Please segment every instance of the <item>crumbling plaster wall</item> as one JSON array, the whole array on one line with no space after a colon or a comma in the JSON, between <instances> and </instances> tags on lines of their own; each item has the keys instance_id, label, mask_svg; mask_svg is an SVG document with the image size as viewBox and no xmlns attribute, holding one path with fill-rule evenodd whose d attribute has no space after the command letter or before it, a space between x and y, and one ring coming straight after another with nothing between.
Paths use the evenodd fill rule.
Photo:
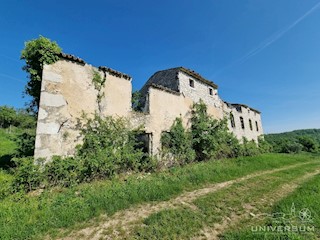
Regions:
<instances>
[{"instance_id":1,"label":"crumbling plaster wall","mask_svg":"<svg viewBox=\"0 0 320 240\"><path fill-rule=\"evenodd\" d=\"M223 102L218 95L218 91L216 88L210 87L206 84L205 84L198 80L182 72L179 72L178 79L179 77L179 86L181 94L187 98L189 98L194 102L199 102L201 98L201 100L208 106L208 113L213 116L219 119L222 119L224 115L223 110ZM189 86L189 81L191 78L194 82L194 87ZM209 94L209 88L213 89L212 90L212 95Z\"/></svg>"},{"instance_id":2,"label":"crumbling plaster wall","mask_svg":"<svg viewBox=\"0 0 320 240\"><path fill-rule=\"evenodd\" d=\"M95 112L99 112L103 116L111 115L122 116L127 116L131 110L131 80L126 79L114 76L106 72L100 71L92 66L87 64L82 64L65 60L61 60L53 64L44 66L42 79L41 94L36 134L35 153L36 158L42 157L47 158L57 154L62 156L73 155L77 144L81 143L80 131L77 126L78 119L81 119L83 113L92 116ZM104 96L99 103L97 98L98 92L95 88L92 80L94 71L100 72L102 78L106 78L105 85L102 89Z\"/></svg>"},{"instance_id":3,"label":"crumbling plaster wall","mask_svg":"<svg viewBox=\"0 0 320 240\"><path fill-rule=\"evenodd\" d=\"M176 93L170 92L155 88L151 86L148 91L148 110L149 114L148 120L144 122L145 126L146 133L152 133L152 154L154 155L158 154L161 147L161 136L164 131L169 131L173 123L177 117L182 117L183 125L187 128L191 127L190 126L191 110L195 100L181 93ZM223 116L222 109L218 108L214 106L208 105L207 108L209 114L216 118L221 119Z\"/></svg>"},{"instance_id":4,"label":"crumbling plaster wall","mask_svg":"<svg viewBox=\"0 0 320 240\"><path fill-rule=\"evenodd\" d=\"M164 131L168 131L177 117L181 117L185 127L190 127L191 110L193 103L202 99L207 106L208 113L218 119L229 116L231 112L234 116L236 127L232 127L229 120L229 129L241 140L243 136L251 140L256 140L259 135L263 134L260 114L247 108L242 108L241 113L235 108L224 103L218 95L216 88L212 88L213 94L209 95L209 86L198 80L182 72L178 73L173 80L177 87L177 91L152 85L145 89L146 99L146 107L145 112L134 112L131 108L131 99L132 91L131 78L120 73L109 72L104 68L96 68L87 64L62 59L54 64L44 66L43 73L41 94L36 137L35 158L43 157L49 159L54 155L68 156L74 154L76 145L82 143L78 123L84 113L91 116L96 112L103 116L114 116L127 117L130 121L132 127L143 126L146 133L151 135L150 144L151 154L156 155L161 148L161 135ZM100 76L106 80L100 92L96 90L92 80L94 71L99 72ZM245 129L241 129L240 116L244 117ZM194 89L189 86L189 79L193 79L195 84ZM252 119L253 131L249 127L249 119ZM256 131L255 121L258 121L259 131ZM98 95L103 94L102 98L98 101Z\"/></svg>"},{"instance_id":5,"label":"crumbling plaster wall","mask_svg":"<svg viewBox=\"0 0 320 240\"><path fill-rule=\"evenodd\" d=\"M239 140L242 141L243 137L245 137L249 140L253 140L257 142L259 135L263 135L263 131L261 119L261 114L247 107L242 106L236 107L225 104L224 103L224 107L226 114L229 118L230 119L230 114L232 114L234 118L235 127L232 126L230 120L228 122L228 126L230 130L231 131L232 131ZM242 128L240 117L244 118L243 119L244 124L244 128ZM250 127L249 120L251 120L252 126L252 130ZM257 131L256 125L256 121L258 125L258 129Z\"/></svg>"}]
</instances>

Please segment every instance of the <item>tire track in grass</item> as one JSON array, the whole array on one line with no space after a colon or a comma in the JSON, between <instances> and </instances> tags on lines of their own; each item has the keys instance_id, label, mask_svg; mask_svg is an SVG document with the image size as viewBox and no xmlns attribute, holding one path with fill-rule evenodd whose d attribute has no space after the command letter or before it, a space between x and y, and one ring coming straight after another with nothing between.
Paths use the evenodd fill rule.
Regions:
<instances>
[{"instance_id":1,"label":"tire track in grass","mask_svg":"<svg viewBox=\"0 0 320 240\"><path fill-rule=\"evenodd\" d=\"M272 206L278 201L282 199L291 193L299 187L303 183L309 180L316 175L320 173L320 169L315 170L317 171L310 172L296 179L292 182L284 184L271 193L267 193L258 201L251 202L250 204L244 204L243 208L245 211L241 211L241 213L237 212L233 213L228 217L224 217L220 223L216 223L211 227L206 227L200 232L200 236L192 238L194 240L201 240L205 239L208 240L212 240L219 239L223 233L228 229L237 226L241 220L248 219L253 219L264 213L255 211L254 215L252 210L256 210L260 207L263 206L267 203Z\"/></svg>"},{"instance_id":2,"label":"tire track in grass","mask_svg":"<svg viewBox=\"0 0 320 240\"><path fill-rule=\"evenodd\" d=\"M308 164L314 163L314 161L309 161L307 162L301 163L270 170L256 172L233 180L219 183L211 184L204 188L184 193L177 197L168 201L159 202L154 204L150 203L137 206L118 212L111 217L104 217L103 221L95 226L91 226L83 229L71 232L69 236L62 238L62 240L85 239L95 240L106 239L113 239L119 234L113 230L116 228L121 228L125 231L132 229L132 225L138 223L152 214L169 208L176 208L183 205L195 210L196 206L192 204L193 201L200 197L217 191L221 189L226 188L236 183L238 183L257 177L299 167Z\"/></svg>"}]
</instances>

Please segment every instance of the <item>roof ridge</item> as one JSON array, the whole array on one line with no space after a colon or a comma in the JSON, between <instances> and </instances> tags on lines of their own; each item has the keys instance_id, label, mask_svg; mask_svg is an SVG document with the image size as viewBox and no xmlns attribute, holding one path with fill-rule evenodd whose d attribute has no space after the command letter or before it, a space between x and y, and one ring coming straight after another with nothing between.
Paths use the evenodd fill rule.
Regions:
<instances>
[{"instance_id":1,"label":"roof ridge","mask_svg":"<svg viewBox=\"0 0 320 240\"><path fill-rule=\"evenodd\" d=\"M98 68L99 70L107 72L114 76L115 76L129 80L130 80L133 78L127 74L123 73L118 71L105 66L99 66Z\"/></svg>"},{"instance_id":2,"label":"roof ridge","mask_svg":"<svg viewBox=\"0 0 320 240\"><path fill-rule=\"evenodd\" d=\"M82 59L76 56L71 54L68 54L61 52L57 54L59 57L69 60L83 64L86 64L86 62Z\"/></svg>"},{"instance_id":3,"label":"roof ridge","mask_svg":"<svg viewBox=\"0 0 320 240\"><path fill-rule=\"evenodd\" d=\"M219 86L212 81L208 80L203 77L198 73L193 70L189 69L185 67L180 67L180 70L189 75L206 84L212 86L212 87L217 89L218 87Z\"/></svg>"}]
</instances>

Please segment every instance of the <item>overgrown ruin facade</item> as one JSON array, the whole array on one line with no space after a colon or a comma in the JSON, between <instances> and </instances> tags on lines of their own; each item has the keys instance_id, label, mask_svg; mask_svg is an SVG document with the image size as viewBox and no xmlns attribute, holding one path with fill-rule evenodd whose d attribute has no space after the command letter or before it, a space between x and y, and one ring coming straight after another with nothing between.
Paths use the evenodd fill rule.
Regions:
<instances>
[{"instance_id":1,"label":"overgrown ruin facade","mask_svg":"<svg viewBox=\"0 0 320 240\"><path fill-rule=\"evenodd\" d=\"M53 64L44 66L36 136L35 157L49 158L55 155L65 156L74 155L76 146L81 142L80 132L77 126L78 121L84 113L90 116L96 112L103 116L127 117L133 128L143 124L145 133L143 138L148 152L153 155L157 154L161 148L160 138L163 132L168 131L177 117L181 117L186 128L190 118L190 110L193 104L201 99L207 106L208 113L219 120L226 116L229 120L228 124L229 130L233 132L238 139L245 137L249 140L257 141L258 137L263 134L260 112L243 104L233 104L225 102L218 96L218 86L191 70L181 67L156 72L141 89L143 107L142 112L133 111L131 106L132 90L132 79L129 75L104 67L97 68L85 63L82 59L66 54L60 54L60 60ZM93 80L96 74L103 80L103 84L98 88Z\"/></svg>"}]
</instances>

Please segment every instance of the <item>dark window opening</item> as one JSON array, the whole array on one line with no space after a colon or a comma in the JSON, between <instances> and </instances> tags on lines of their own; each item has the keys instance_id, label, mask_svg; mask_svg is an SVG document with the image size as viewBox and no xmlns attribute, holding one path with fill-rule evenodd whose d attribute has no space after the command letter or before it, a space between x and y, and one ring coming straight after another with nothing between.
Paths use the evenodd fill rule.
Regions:
<instances>
[{"instance_id":1,"label":"dark window opening","mask_svg":"<svg viewBox=\"0 0 320 240\"><path fill-rule=\"evenodd\" d=\"M240 117L241 127L243 129L245 129L244 121L243 117Z\"/></svg>"},{"instance_id":2,"label":"dark window opening","mask_svg":"<svg viewBox=\"0 0 320 240\"><path fill-rule=\"evenodd\" d=\"M242 110L241 106L236 106L236 110L239 112L242 112Z\"/></svg>"},{"instance_id":3,"label":"dark window opening","mask_svg":"<svg viewBox=\"0 0 320 240\"><path fill-rule=\"evenodd\" d=\"M142 152L147 154L151 154L151 146L152 134L150 133L141 133L136 136L136 137L138 144L137 143L137 148L142 149Z\"/></svg>"},{"instance_id":4,"label":"dark window opening","mask_svg":"<svg viewBox=\"0 0 320 240\"><path fill-rule=\"evenodd\" d=\"M259 122L255 121L256 125L256 131L259 131L258 123Z\"/></svg>"},{"instance_id":5,"label":"dark window opening","mask_svg":"<svg viewBox=\"0 0 320 240\"><path fill-rule=\"evenodd\" d=\"M252 122L250 118L249 120L249 124L251 132L253 129Z\"/></svg>"},{"instance_id":6,"label":"dark window opening","mask_svg":"<svg viewBox=\"0 0 320 240\"><path fill-rule=\"evenodd\" d=\"M190 87L194 88L194 80L190 79L189 78L189 83Z\"/></svg>"},{"instance_id":7,"label":"dark window opening","mask_svg":"<svg viewBox=\"0 0 320 240\"><path fill-rule=\"evenodd\" d=\"M234 128L236 127L234 117L232 113L230 115L231 126Z\"/></svg>"},{"instance_id":8,"label":"dark window opening","mask_svg":"<svg viewBox=\"0 0 320 240\"><path fill-rule=\"evenodd\" d=\"M213 95L213 89L211 88L209 88L209 94L212 95Z\"/></svg>"}]
</instances>

